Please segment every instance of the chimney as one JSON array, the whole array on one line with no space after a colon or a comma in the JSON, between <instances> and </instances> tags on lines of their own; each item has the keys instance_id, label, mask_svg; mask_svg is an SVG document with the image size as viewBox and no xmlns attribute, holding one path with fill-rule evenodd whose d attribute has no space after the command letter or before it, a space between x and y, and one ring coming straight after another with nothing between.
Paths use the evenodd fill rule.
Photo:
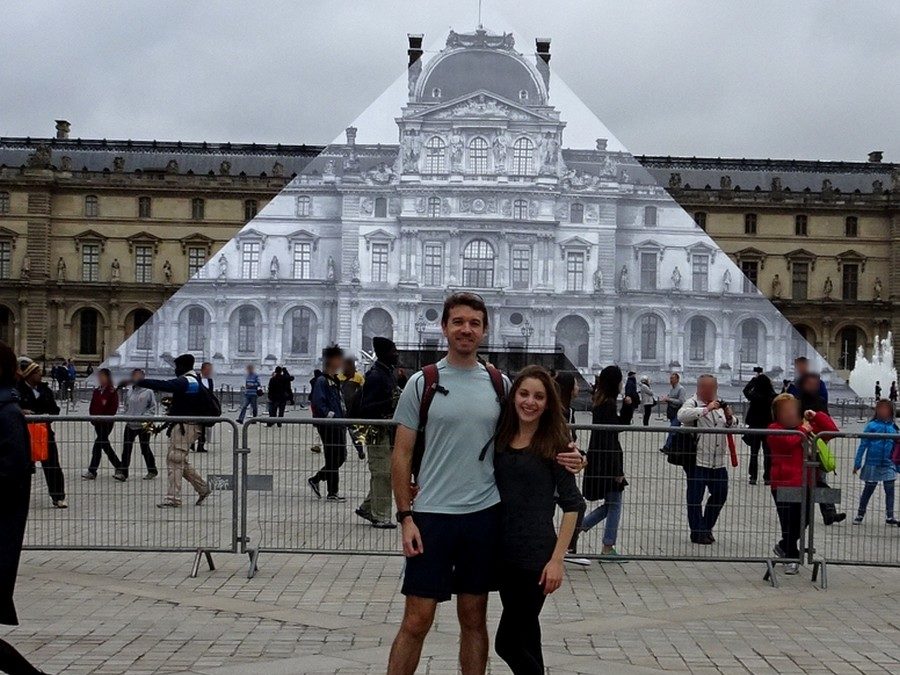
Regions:
<instances>
[{"instance_id":1,"label":"chimney","mask_svg":"<svg viewBox=\"0 0 900 675\"><path fill-rule=\"evenodd\" d=\"M881 163L883 158L883 151L878 150L874 151L868 153L868 163Z\"/></svg>"},{"instance_id":2,"label":"chimney","mask_svg":"<svg viewBox=\"0 0 900 675\"><path fill-rule=\"evenodd\" d=\"M546 90L549 92L549 79L550 73L549 69L550 55L550 48L551 38L536 38L536 65L545 85Z\"/></svg>"},{"instance_id":3,"label":"chimney","mask_svg":"<svg viewBox=\"0 0 900 675\"><path fill-rule=\"evenodd\" d=\"M56 138L59 139L68 139L71 126L69 122L65 120L55 120Z\"/></svg>"},{"instance_id":4,"label":"chimney","mask_svg":"<svg viewBox=\"0 0 900 675\"><path fill-rule=\"evenodd\" d=\"M356 127L351 126L346 128L345 132L346 134L346 144L349 146L355 146L356 139L357 129Z\"/></svg>"},{"instance_id":5,"label":"chimney","mask_svg":"<svg viewBox=\"0 0 900 675\"><path fill-rule=\"evenodd\" d=\"M603 152L607 151L608 143L608 139L604 138L596 138L596 150Z\"/></svg>"},{"instance_id":6,"label":"chimney","mask_svg":"<svg viewBox=\"0 0 900 675\"><path fill-rule=\"evenodd\" d=\"M408 54L409 60L408 67L412 67L423 55L422 43L423 43L424 34L408 34L408 41L409 45Z\"/></svg>"}]
</instances>

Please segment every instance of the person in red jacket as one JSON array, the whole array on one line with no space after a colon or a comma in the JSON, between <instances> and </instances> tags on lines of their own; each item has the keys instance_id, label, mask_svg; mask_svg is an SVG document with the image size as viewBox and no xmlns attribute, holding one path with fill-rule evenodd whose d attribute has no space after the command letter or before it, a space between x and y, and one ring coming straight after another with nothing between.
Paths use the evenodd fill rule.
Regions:
<instances>
[{"instance_id":1,"label":"person in red jacket","mask_svg":"<svg viewBox=\"0 0 900 675\"><path fill-rule=\"evenodd\" d=\"M784 487L802 487L804 479L805 440L797 435L774 435L767 438L771 456L771 488L781 528L782 538L774 548L777 557L800 559L799 540L802 534L801 526L802 518L801 503L779 501L778 489ZM826 413L809 410L803 412L799 400L790 394L784 393L774 398L772 405L774 421L768 428L775 430L798 430L808 435L830 431L838 431L836 424ZM798 563L788 563L785 574L797 574L799 570ZM809 510L807 505L807 523L809 519Z\"/></svg>"},{"instance_id":2,"label":"person in red jacket","mask_svg":"<svg viewBox=\"0 0 900 675\"><path fill-rule=\"evenodd\" d=\"M82 475L82 479L91 480L96 478L101 456L101 452L105 453L115 470L114 476L118 480L125 480L124 474L120 472L121 463L111 445L109 439L114 423L111 418L110 421L98 421L92 422L96 435L92 450L90 465ZM110 371L106 368L101 368L98 372L98 385L93 391L89 409L89 415L113 416L117 413L119 405L118 394L113 386Z\"/></svg>"}]
</instances>

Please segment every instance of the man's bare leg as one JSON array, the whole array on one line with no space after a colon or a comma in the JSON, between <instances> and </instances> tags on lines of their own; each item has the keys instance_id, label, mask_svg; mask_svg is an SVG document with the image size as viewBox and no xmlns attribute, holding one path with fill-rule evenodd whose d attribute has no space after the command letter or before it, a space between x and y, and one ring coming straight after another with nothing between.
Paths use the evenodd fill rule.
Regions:
<instances>
[{"instance_id":1,"label":"man's bare leg","mask_svg":"<svg viewBox=\"0 0 900 675\"><path fill-rule=\"evenodd\" d=\"M414 675L419 662L424 641L433 623L437 605L437 600L412 596L406 596L404 615L400 629L392 645L388 667L388 675Z\"/></svg>"},{"instance_id":2,"label":"man's bare leg","mask_svg":"<svg viewBox=\"0 0 900 675\"><path fill-rule=\"evenodd\" d=\"M460 647L459 658L462 675L484 675L488 659L489 643L486 624L487 595L460 594L457 598L457 613L460 626Z\"/></svg>"}]
</instances>

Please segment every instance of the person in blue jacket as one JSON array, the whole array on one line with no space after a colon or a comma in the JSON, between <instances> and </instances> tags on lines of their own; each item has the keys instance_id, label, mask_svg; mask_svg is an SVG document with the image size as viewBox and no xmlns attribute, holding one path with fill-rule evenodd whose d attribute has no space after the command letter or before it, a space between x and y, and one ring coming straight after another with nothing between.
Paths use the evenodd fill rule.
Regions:
<instances>
[{"instance_id":1,"label":"person in blue jacket","mask_svg":"<svg viewBox=\"0 0 900 675\"><path fill-rule=\"evenodd\" d=\"M868 503L875 491L879 482L884 486L886 512L885 521L886 525L898 525L898 521L894 518L894 502L896 470L892 460L894 438L862 438L855 456L853 474L859 474L864 483L864 488L860 498L857 515L854 519L854 524L859 524L863 521ZM888 400L882 399L876 403L875 416L864 428L864 433L877 434L898 434L898 428L894 421L894 405Z\"/></svg>"},{"instance_id":2,"label":"person in blue jacket","mask_svg":"<svg viewBox=\"0 0 900 675\"><path fill-rule=\"evenodd\" d=\"M338 375L344 360L344 352L339 346L331 346L323 349L323 374L316 379L313 385L311 400L314 418L337 419L346 417L345 408L341 391L341 385ZM343 502L346 498L338 494L339 480L338 470L345 463L347 454L346 443L346 427L338 425L330 424L316 427L321 438L325 459L325 466L307 481L317 498L321 498L320 483L325 480L327 491L326 500Z\"/></svg>"}]
</instances>

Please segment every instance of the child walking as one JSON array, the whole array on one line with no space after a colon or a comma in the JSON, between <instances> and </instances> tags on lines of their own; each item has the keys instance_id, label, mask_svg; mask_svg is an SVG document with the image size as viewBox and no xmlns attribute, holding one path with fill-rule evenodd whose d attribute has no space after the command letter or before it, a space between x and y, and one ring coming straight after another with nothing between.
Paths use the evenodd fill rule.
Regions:
<instances>
[{"instance_id":1,"label":"child walking","mask_svg":"<svg viewBox=\"0 0 900 675\"><path fill-rule=\"evenodd\" d=\"M859 474L864 486L859 503L857 515L854 519L854 524L862 523L870 499L876 490L878 483L882 483L885 496L885 524L891 526L899 525L894 516L894 504L896 469L892 459L894 439L888 438L862 438L855 456L853 474ZM864 433L881 434L897 434L898 428L894 421L894 406L891 401L882 399L876 403L875 416L864 428Z\"/></svg>"}]
</instances>

